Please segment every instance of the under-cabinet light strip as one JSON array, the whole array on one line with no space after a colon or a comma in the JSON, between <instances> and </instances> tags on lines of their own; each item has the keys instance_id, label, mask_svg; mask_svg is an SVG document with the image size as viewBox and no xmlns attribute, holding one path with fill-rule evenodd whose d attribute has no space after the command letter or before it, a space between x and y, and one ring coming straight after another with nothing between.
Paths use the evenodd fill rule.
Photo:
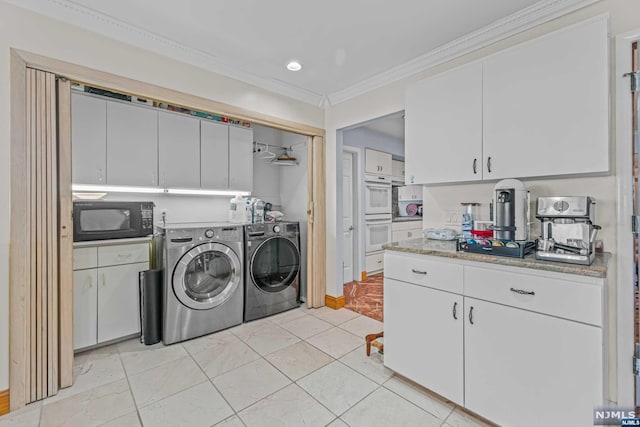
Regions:
<instances>
[{"instance_id":1,"label":"under-cabinet light strip","mask_svg":"<svg viewBox=\"0 0 640 427\"><path fill-rule=\"evenodd\" d=\"M165 193L172 194L195 195L207 195L230 196L238 195L245 196L250 195L250 192L245 191L223 190L208 190L167 188L167 189L152 187L142 187L120 186L96 185L72 184L72 191L93 192L114 192L137 193Z\"/></svg>"}]
</instances>

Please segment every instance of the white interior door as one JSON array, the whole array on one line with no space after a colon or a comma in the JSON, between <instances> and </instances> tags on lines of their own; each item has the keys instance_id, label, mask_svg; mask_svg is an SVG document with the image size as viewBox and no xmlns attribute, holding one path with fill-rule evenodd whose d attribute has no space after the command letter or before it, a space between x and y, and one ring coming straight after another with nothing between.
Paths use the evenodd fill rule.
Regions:
<instances>
[{"instance_id":1,"label":"white interior door","mask_svg":"<svg viewBox=\"0 0 640 427\"><path fill-rule=\"evenodd\" d=\"M349 152L343 152L343 243L344 247L343 254L343 281L346 283L354 280L354 213L353 190L354 186L353 159L353 154Z\"/></svg>"}]
</instances>

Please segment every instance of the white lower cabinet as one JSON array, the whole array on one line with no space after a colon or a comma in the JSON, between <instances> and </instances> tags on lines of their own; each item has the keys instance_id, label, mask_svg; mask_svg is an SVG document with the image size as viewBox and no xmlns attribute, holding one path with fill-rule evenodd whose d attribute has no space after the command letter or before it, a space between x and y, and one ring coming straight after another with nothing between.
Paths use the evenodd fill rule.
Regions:
<instances>
[{"instance_id":1,"label":"white lower cabinet","mask_svg":"<svg viewBox=\"0 0 640 427\"><path fill-rule=\"evenodd\" d=\"M100 343L141 332L140 331L138 273L149 268L148 263L141 263L98 268L98 281L99 285L97 310L98 318L97 338Z\"/></svg>"},{"instance_id":2,"label":"white lower cabinet","mask_svg":"<svg viewBox=\"0 0 640 427\"><path fill-rule=\"evenodd\" d=\"M384 266L384 252L373 252L375 253L370 253L365 256L365 270L367 274L371 274L379 272L383 270Z\"/></svg>"},{"instance_id":3,"label":"white lower cabinet","mask_svg":"<svg viewBox=\"0 0 640 427\"><path fill-rule=\"evenodd\" d=\"M74 349L77 349L91 346L97 344L97 274L97 269L94 268L90 269L73 271L73 304L74 308L73 323L74 327L73 332Z\"/></svg>"},{"instance_id":4,"label":"white lower cabinet","mask_svg":"<svg viewBox=\"0 0 640 427\"><path fill-rule=\"evenodd\" d=\"M465 298L466 322L464 335L465 359L465 407L503 426L537 427L543 425L592 425L592 409L603 404L602 373L602 332L601 328L472 298Z\"/></svg>"},{"instance_id":5,"label":"white lower cabinet","mask_svg":"<svg viewBox=\"0 0 640 427\"><path fill-rule=\"evenodd\" d=\"M591 425L594 407L602 406L607 400L604 356L607 344L603 338L604 300L606 280L566 274L543 272L524 268L496 266L482 267L476 262L387 251L385 255L384 302L385 336L385 365L421 385L502 426Z\"/></svg>"},{"instance_id":6,"label":"white lower cabinet","mask_svg":"<svg viewBox=\"0 0 640 427\"><path fill-rule=\"evenodd\" d=\"M123 244L74 248L74 258L81 262L74 262L74 349L81 349L135 334L140 332L139 272L149 269L149 243Z\"/></svg>"},{"instance_id":7,"label":"white lower cabinet","mask_svg":"<svg viewBox=\"0 0 640 427\"><path fill-rule=\"evenodd\" d=\"M463 297L455 294L385 278L384 283L384 312L385 348L384 361L386 366L422 385L427 385L432 390L461 405L464 401L463 354Z\"/></svg>"}]
</instances>

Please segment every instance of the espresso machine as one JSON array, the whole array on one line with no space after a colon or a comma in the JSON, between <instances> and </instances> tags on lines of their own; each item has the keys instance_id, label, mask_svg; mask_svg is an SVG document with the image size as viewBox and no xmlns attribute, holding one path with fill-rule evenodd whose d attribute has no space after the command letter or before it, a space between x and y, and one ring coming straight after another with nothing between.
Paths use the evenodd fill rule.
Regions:
<instances>
[{"instance_id":1,"label":"espresso machine","mask_svg":"<svg viewBox=\"0 0 640 427\"><path fill-rule=\"evenodd\" d=\"M595 255L594 242L600 226L594 224L595 218L595 199L588 196L577 196L572 197L541 197L537 198L536 217L541 221L541 235L536 253L536 258L542 260L589 265L593 262Z\"/></svg>"},{"instance_id":2,"label":"espresso machine","mask_svg":"<svg viewBox=\"0 0 640 427\"><path fill-rule=\"evenodd\" d=\"M521 181L514 179L506 179L498 182L495 187L495 214L494 239L508 241L524 241L529 239L529 227L530 211L529 207L530 203L529 194L525 186Z\"/></svg>"}]
</instances>

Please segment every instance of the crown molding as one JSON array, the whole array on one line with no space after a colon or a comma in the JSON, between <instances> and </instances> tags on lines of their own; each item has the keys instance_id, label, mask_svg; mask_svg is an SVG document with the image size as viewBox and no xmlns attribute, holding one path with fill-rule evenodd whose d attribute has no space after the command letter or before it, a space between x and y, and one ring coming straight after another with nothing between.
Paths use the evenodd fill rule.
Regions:
<instances>
[{"instance_id":1,"label":"crown molding","mask_svg":"<svg viewBox=\"0 0 640 427\"><path fill-rule=\"evenodd\" d=\"M320 106L323 102L323 95L273 79L263 78L225 63L212 54L186 46L161 36L141 29L67 0L4 0L5 2L64 22L127 44L131 45L213 72L313 105Z\"/></svg>"},{"instance_id":2,"label":"crown molding","mask_svg":"<svg viewBox=\"0 0 640 427\"><path fill-rule=\"evenodd\" d=\"M214 55L181 44L153 33L149 32L76 4L68 0L3 0L7 3L39 13L67 23L140 48L282 95L323 108L327 108L454 59L502 40L531 28L590 5L601 0L542 0L528 7L450 42L412 60L339 91L328 94L320 94L274 79L264 78L225 63Z\"/></svg>"},{"instance_id":3,"label":"crown molding","mask_svg":"<svg viewBox=\"0 0 640 427\"><path fill-rule=\"evenodd\" d=\"M523 9L473 32L469 33L412 60L341 90L327 95L328 105L335 105L402 79L462 56L559 17L600 1L601 0L542 0L529 7Z\"/></svg>"}]
</instances>

